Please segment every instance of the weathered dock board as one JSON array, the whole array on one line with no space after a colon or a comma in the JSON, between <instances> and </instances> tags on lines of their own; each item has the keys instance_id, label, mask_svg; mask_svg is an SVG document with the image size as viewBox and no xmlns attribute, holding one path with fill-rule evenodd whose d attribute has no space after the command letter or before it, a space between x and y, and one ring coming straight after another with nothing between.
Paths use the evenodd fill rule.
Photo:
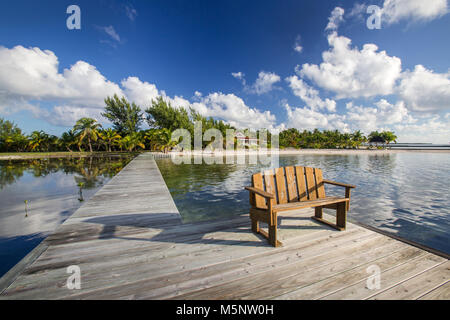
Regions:
<instances>
[{"instance_id":1,"label":"weathered dock board","mask_svg":"<svg viewBox=\"0 0 450 320\"><path fill-rule=\"evenodd\" d=\"M447 259L360 226L350 223L344 233L309 219L315 213L310 209L288 212L279 217L279 239L284 245L278 248L271 247L262 237L251 232L249 217L245 215L230 219L187 224L182 224L180 216L155 163L151 156L144 154L135 159L51 235L45 241L39 252L9 278L10 282L1 295L1 299L449 299L450 263ZM68 277L67 266L78 265L81 271L81 289L69 290L66 285ZM367 269L374 266L380 270L380 287L367 288L368 278L373 275Z\"/></svg>"}]
</instances>

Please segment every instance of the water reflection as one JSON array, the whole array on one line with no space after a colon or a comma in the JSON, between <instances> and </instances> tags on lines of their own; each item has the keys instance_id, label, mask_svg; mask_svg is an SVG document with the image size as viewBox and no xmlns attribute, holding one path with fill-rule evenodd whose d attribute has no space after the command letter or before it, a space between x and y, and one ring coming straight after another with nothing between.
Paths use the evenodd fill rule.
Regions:
<instances>
[{"instance_id":1,"label":"water reflection","mask_svg":"<svg viewBox=\"0 0 450 320\"><path fill-rule=\"evenodd\" d=\"M47 235L57 227L81 205L80 197L85 200L89 199L100 187L106 183L116 174L132 159L133 155L122 154L105 157L91 157L21 160L0 160L0 276L8 270L40 242Z\"/></svg>"},{"instance_id":2,"label":"water reflection","mask_svg":"<svg viewBox=\"0 0 450 320\"><path fill-rule=\"evenodd\" d=\"M450 189L450 158L448 153L397 153L399 154L373 155L368 154L354 155L287 155L280 156L279 166L298 165L322 168L327 179L356 184L357 188L352 192L352 205L349 215L350 219L374 226L428 246L450 253L450 199L447 194ZM175 165L168 159L159 159L158 165L173 196L184 222L212 219L245 213L249 211L248 194L242 187L250 184L250 175L266 168L259 165L232 164L214 165ZM343 196L343 191L340 187L327 186L327 194Z\"/></svg>"}]
</instances>

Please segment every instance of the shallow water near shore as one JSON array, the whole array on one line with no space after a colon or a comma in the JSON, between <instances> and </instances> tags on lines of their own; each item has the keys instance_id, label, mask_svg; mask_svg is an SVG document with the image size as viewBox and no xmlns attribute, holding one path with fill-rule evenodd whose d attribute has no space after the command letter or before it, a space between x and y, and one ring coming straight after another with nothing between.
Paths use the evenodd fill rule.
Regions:
<instances>
[{"instance_id":1,"label":"shallow water near shore","mask_svg":"<svg viewBox=\"0 0 450 320\"><path fill-rule=\"evenodd\" d=\"M65 158L0 161L0 277L18 262L70 216L77 209L124 167L134 156L121 154L102 157Z\"/></svg>"},{"instance_id":2,"label":"shallow water near shore","mask_svg":"<svg viewBox=\"0 0 450 320\"><path fill-rule=\"evenodd\" d=\"M326 179L354 184L358 187L353 190L349 216L349 220L363 223L444 252L450 253L450 198L448 194L450 187L450 153L425 153L413 152L408 153L320 155L316 154L294 155L280 155L279 166L299 165L322 168ZM270 167L257 164L186 164L176 165L169 159L158 159L157 163L184 221L189 222L229 217L249 212L248 192L242 188L250 184L251 174ZM326 185L327 195L344 195L343 188Z\"/></svg>"}]
</instances>

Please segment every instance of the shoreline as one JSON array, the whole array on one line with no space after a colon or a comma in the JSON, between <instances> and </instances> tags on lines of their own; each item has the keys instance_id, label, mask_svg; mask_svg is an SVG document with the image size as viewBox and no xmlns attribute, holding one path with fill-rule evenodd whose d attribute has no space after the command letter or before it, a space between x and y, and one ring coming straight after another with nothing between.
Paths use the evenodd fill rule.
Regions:
<instances>
[{"instance_id":1,"label":"shoreline","mask_svg":"<svg viewBox=\"0 0 450 320\"><path fill-rule=\"evenodd\" d=\"M387 154L408 153L450 153L450 150L439 150L415 149L411 150L399 149L378 150L360 149L304 149L294 150L288 149L290 150L263 151L265 150L257 151L218 151L214 152L206 151L193 151L173 152L169 152L164 155L169 156L184 156L188 155L193 156L215 156L248 155L256 155L260 154L264 155L268 154L291 155L313 154L322 155L346 155L369 154L383 155ZM162 152L157 154L163 154Z\"/></svg>"},{"instance_id":2,"label":"shoreline","mask_svg":"<svg viewBox=\"0 0 450 320\"><path fill-rule=\"evenodd\" d=\"M369 154L383 155L387 154L408 153L450 153L450 150L430 149L388 149L380 150L358 149L297 149L283 149L285 150L267 151L263 150L259 151L248 150L244 151L239 151L235 150L231 151L218 151L214 152L208 151L188 151L178 152L180 151L169 152L165 154L161 152L153 152L145 150L136 152L60 152L38 153L8 153L4 154L0 153L0 160L24 160L31 159L54 158L75 158L95 156L96 157L105 157L115 155L120 155L133 153L140 154L138 153L149 152L169 156L184 156L188 155L193 156L220 156L266 154L278 153L280 155L299 155L306 154L329 155L346 155Z\"/></svg>"}]
</instances>

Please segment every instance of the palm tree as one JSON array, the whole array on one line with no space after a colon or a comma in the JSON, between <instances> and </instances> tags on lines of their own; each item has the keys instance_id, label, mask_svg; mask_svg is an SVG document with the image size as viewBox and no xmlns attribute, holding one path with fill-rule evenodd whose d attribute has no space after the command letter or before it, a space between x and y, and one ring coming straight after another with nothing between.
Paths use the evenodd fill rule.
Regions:
<instances>
[{"instance_id":1,"label":"palm tree","mask_svg":"<svg viewBox=\"0 0 450 320\"><path fill-rule=\"evenodd\" d=\"M388 146L390 144L388 143L395 142L396 144L397 137L392 131L385 131L381 133L381 135L385 141Z\"/></svg>"},{"instance_id":2,"label":"palm tree","mask_svg":"<svg viewBox=\"0 0 450 320\"><path fill-rule=\"evenodd\" d=\"M31 135L29 137L29 141L28 146L31 151L39 151L43 150L46 145L48 149L49 139L49 135L45 133L45 132L41 130L42 131L33 131Z\"/></svg>"},{"instance_id":3,"label":"palm tree","mask_svg":"<svg viewBox=\"0 0 450 320\"><path fill-rule=\"evenodd\" d=\"M107 147L108 152L112 152L111 147L112 146L118 143L122 137L114 130L110 128L104 130L99 133L99 137L103 140Z\"/></svg>"},{"instance_id":4,"label":"palm tree","mask_svg":"<svg viewBox=\"0 0 450 320\"><path fill-rule=\"evenodd\" d=\"M145 144L141 141L143 140L140 134L135 132L132 133L124 137L120 142L123 148L124 147L129 152L133 151L136 147L140 147L145 150Z\"/></svg>"},{"instance_id":5,"label":"palm tree","mask_svg":"<svg viewBox=\"0 0 450 320\"><path fill-rule=\"evenodd\" d=\"M63 148L65 148L70 152L74 152L71 150L71 146L75 145L77 142L77 138L72 129L68 131L63 133L61 137L58 142L59 146Z\"/></svg>"},{"instance_id":6,"label":"palm tree","mask_svg":"<svg viewBox=\"0 0 450 320\"><path fill-rule=\"evenodd\" d=\"M360 130L357 130L359 131L355 131L351 136L352 136L353 143L356 148L359 149L359 148L362 143L367 141L367 138L362 134Z\"/></svg>"},{"instance_id":7,"label":"palm tree","mask_svg":"<svg viewBox=\"0 0 450 320\"><path fill-rule=\"evenodd\" d=\"M90 151L91 152L93 152L92 147L92 141L97 141L99 132L98 129L102 127L101 124L97 123L97 120L90 118L80 118L76 123L73 129L76 134L79 135L79 145L83 142L85 138L87 138Z\"/></svg>"}]
</instances>

